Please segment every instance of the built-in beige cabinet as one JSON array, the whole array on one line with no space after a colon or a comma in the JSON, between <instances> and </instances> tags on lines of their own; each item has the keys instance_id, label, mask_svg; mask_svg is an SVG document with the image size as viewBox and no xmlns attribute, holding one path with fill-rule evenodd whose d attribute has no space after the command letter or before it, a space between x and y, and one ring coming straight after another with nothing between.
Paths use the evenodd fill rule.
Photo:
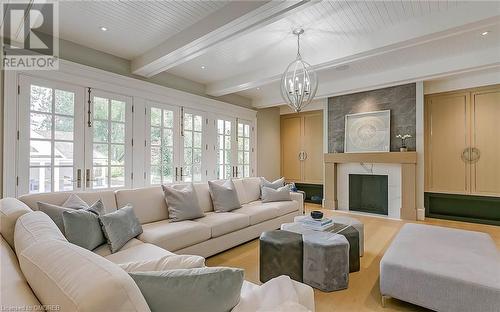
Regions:
<instances>
[{"instance_id":1,"label":"built-in beige cabinet","mask_svg":"<svg viewBox=\"0 0 500 312\"><path fill-rule=\"evenodd\" d=\"M500 196L500 86L488 87L425 96L425 192L495 196Z\"/></svg>"},{"instance_id":2,"label":"built-in beige cabinet","mask_svg":"<svg viewBox=\"0 0 500 312\"><path fill-rule=\"evenodd\" d=\"M323 111L315 111L296 114L281 115L281 173L287 181L294 182L319 184L323 183Z\"/></svg>"}]
</instances>

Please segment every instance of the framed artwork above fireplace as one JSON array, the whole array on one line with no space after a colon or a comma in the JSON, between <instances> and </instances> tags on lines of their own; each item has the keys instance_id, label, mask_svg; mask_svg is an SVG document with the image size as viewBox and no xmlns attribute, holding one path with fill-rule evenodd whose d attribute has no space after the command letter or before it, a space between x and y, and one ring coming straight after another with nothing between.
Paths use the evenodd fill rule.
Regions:
<instances>
[{"instance_id":1,"label":"framed artwork above fireplace","mask_svg":"<svg viewBox=\"0 0 500 312\"><path fill-rule=\"evenodd\" d=\"M349 153L376 152L390 152L390 110L382 110L384 111L379 111L351 114L345 115L345 123L344 152Z\"/></svg>"}]
</instances>

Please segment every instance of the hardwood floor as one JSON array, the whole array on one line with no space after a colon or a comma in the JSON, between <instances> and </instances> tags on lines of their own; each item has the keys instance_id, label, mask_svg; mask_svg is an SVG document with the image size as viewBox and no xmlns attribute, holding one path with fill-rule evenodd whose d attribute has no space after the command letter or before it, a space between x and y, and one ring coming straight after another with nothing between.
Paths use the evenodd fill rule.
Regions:
<instances>
[{"instance_id":1,"label":"hardwood floor","mask_svg":"<svg viewBox=\"0 0 500 312\"><path fill-rule=\"evenodd\" d=\"M350 274L349 287L345 290L327 293L315 289L316 312L331 311L345 312L356 311L382 311L386 312L397 311L426 311L425 309L394 299L388 300L385 308L382 307L379 289L379 263L385 251L403 224L408 223L404 221L326 210L322 210L326 216L343 215L351 215L364 223L365 233L365 250L364 255L361 259L361 271ZM259 250L258 239L206 259L208 266L226 266L244 268L246 280L259 284ZM495 241L500 249L500 227L436 219L427 219L423 222L414 222L483 232L488 233ZM306 204L306 211L322 209L318 205Z\"/></svg>"}]
</instances>

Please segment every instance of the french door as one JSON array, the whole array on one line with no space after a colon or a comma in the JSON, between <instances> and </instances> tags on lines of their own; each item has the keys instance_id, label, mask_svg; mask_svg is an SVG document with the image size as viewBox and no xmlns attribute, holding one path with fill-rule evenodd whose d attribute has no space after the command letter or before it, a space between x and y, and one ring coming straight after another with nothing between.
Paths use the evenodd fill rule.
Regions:
<instances>
[{"instance_id":1,"label":"french door","mask_svg":"<svg viewBox=\"0 0 500 312\"><path fill-rule=\"evenodd\" d=\"M190 109L152 102L148 102L146 106L146 153L147 165L146 177L151 185L178 182L198 182L206 180L208 172L205 160L208 148L206 127L208 122L203 112Z\"/></svg>"},{"instance_id":2,"label":"french door","mask_svg":"<svg viewBox=\"0 0 500 312\"><path fill-rule=\"evenodd\" d=\"M208 120L202 112L185 108L181 108L182 121L181 128L181 150L182 148L180 164L180 180L188 182L198 182L206 180L208 173L207 162L202 160L206 159L208 147L207 138L207 130Z\"/></svg>"},{"instance_id":3,"label":"french door","mask_svg":"<svg viewBox=\"0 0 500 312\"><path fill-rule=\"evenodd\" d=\"M253 175L253 132L253 128L252 122L235 118L219 118L216 120L217 132L217 142L216 146L217 154L217 160L216 177L219 179L224 179L240 177L249 177Z\"/></svg>"},{"instance_id":4,"label":"french door","mask_svg":"<svg viewBox=\"0 0 500 312\"><path fill-rule=\"evenodd\" d=\"M132 134L132 99L128 97L98 90L91 90L90 97L90 113L87 113L87 121L85 125L86 133L86 152L85 189L100 189L115 188L131 186L132 172L131 164Z\"/></svg>"},{"instance_id":5,"label":"french door","mask_svg":"<svg viewBox=\"0 0 500 312\"><path fill-rule=\"evenodd\" d=\"M126 187L131 185L131 99L126 97L91 89L91 100L89 105L86 88L79 86L21 75L19 79L19 100L18 169L18 194L69 191L78 191L90 189Z\"/></svg>"},{"instance_id":6,"label":"french door","mask_svg":"<svg viewBox=\"0 0 500 312\"><path fill-rule=\"evenodd\" d=\"M25 76L20 76L19 85L19 112L18 155L18 190L19 194L78 190L82 188L82 169L84 165L84 129L83 125L84 115L84 97L83 88L64 83L43 80Z\"/></svg>"}]
</instances>

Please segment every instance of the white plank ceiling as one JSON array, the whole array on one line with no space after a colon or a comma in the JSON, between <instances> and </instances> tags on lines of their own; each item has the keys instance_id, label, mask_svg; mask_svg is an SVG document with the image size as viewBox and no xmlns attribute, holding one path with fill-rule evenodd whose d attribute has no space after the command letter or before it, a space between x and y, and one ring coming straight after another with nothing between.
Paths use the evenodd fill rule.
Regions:
<instances>
[{"instance_id":1,"label":"white plank ceiling","mask_svg":"<svg viewBox=\"0 0 500 312\"><path fill-rule=\"evenodd\" d=\"M131 59L143 53L184 29L201 20L225 5L229 1L221 0L215 1L66 1L60 2L60 36L64 39L127 59ZM102 25L109 30L105 32L100 31Z\"/></svg>"},{"instance_id":2,"label":"white plank ceiling","mask_svg":"<svg viewBox=\"0 0 500 312\"><path fill-rule=\"evenodd\" d=\"M326 95L342 92L333 82L343 86L344 91L356 89L345 81L364 83L360 88L380 85L378 74L393 72L392 82L411 80L405 72L395 70L419 65L435 75L500 65L500 52L497 58L484 54L499 52L495 47L500 47L500 1L455 1L451 0L381 1L326 0L311 2L296 0L297 8L264 18L236 36L213 37L227 31L211 30L197 41L196 31L188 31L200 25L213 25L218 12L232 11L230 1L201 1L76 1L60 2L60 36L65 39L133 61L158 52L158 48L185 44L184 48L168 52L177 57L168 72L206 85L206 93L215 96L234 93L251 98L256 107L280 104L277 80L287 64L296 57L296 40L291 33L292 28L302 27L306 30L301 42L302 54L305 60L318 69L321 82L318 94ZM186 33L192 35L193 43L202 42L204 49L194 50L178 39ZM241 13L241 19L247 22L260 13L249 12ZM147 64L159 73L162 65L152 60ZM428 65L432 59L441 60L444 67ZM488 38L476 35L485 30L492 31ZM350 65L342 71L334 68L344 64ZM105 33L98 29L102 26L109 28ZM413 75L427 76L419 71ZM475 61L474 54L479 58L482 62ZM362 77L373 77L372 82ZM160 53L159 57L170 57Z\"/></svg>"}]
</instances>

